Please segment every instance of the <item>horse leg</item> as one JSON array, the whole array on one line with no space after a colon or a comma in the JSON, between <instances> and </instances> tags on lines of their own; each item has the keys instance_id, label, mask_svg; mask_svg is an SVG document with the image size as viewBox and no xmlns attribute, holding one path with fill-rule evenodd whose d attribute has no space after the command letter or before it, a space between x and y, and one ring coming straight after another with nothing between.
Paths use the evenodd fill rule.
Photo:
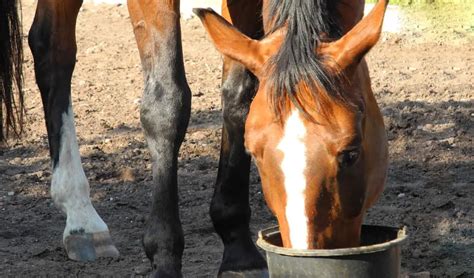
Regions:
<instances>
[{"instance_id":1,"label":"horse leg","mask_svg":"<svg viewBox=\"0 0 474 278\"><path fill-rule=\"evenodd\" d=\"M128 0L128 7L141 59L145 83L145 87L141 107L141 121L151 155L153 165L152 170L154 187L151 213L149 217L143 239L146 254L152 263L155 276L174 277L181 277L181 260L184 247L184 238L179 216L177 181L177 160L179 149L184 138L190 115L191 103L191 93L186 80L182 54L179 14L179 0L172 1L166 0L147 1L143 0Z\"/></svg>"},{"instance_id":2,"label":"horse leg","mask_svg":"<svg viewBox=\"0 0 474 278\"><path fill-rule=\"evenodd\" d=\"M51 185L51 194L54 202L67 216L66 225L63 236L63 240L69 259L84 261L93 260L98 257L119 255L118 251L112 243L108 228L94 208L89 197L90 190L88 182L82 167L76 135L71 99L71 79L75 64L76 54L75 28L77 15L82 2L81 0L39 0L33 24L29 34L29 44L33 54L36 78L41 93L44 109L53 171Z\"/></svg>"},{"instance_id":3,"label":"horse leg","mask_svg":"<svg viewBox=\"0 0 474 278\"><path fill-rule=\"evenodd\" d=\"M220 276L224 277L237 275L238 277L261 276L266 274L266 262L256 248L252 240L249 228L250 215L249 196L249 188L250 156L246 153L244 145L244 128L251 101L256 92L257 84L256 78L240 64L225 57L224 61L222 90L224 123L223 124L219 168L215 190L210 209L210 213L215 230L220 236L224 244L224 253L219 272ZM259 14L257 1L235 1L228 5L223 1L223 15L238 28L243 32L252 37L259 37L262 29L258 18L252 19L250 15L255 15Z\"/></svg>"}]
</instances>

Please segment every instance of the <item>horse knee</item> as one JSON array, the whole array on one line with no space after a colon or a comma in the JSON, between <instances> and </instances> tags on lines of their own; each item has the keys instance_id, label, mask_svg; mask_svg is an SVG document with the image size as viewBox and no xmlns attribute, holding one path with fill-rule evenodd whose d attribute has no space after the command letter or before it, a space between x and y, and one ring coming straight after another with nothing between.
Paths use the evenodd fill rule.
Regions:
<instances>
[{"instance_id":1,"label":"horse knee","mask_svg":"<svg viewBox=\"0 0 474 278\"><path fill-rule=\"evenodd\" d=\"M76 61L77 46L73 37L63 31L62 33L57 30L57 26L53 25L52 18L42 16L36 16L28 35L28 41L34 61L34 66L37 83L42 95L45 99L49 98L49 92L52 87L59 88L69 87ZM49 101L45 100L42 102L46 105Z\"/></svg>"},{"instance_id":2,"label":"horse knee","mask_svg":"<svg viewBox=\"0 0 474 278\"><path fill-rule=\"evenodd\" d=\"M224 124L229 127L233 127L243 131L250 104L256 92L257 86L257 80L251 73L241 66L235 66L230 69L222 85L223 111Z\"/></svg>"},{"instance_id":3,"label":"horse knee","mask_svg":"<svg viewBox=\"0 0 474 278\"><path fill-rule=\"evenodd\" d=\"M73 20L73 18L67 19L65 22L62 18L60 23L55 22L56 15L52 7L44 7L42 6L37 8L42 10L42 13L37 13L33 23L28 34L28 43L34 57L36 59L43 57L54 58L50 60L68 64L74 64L77 48L74 36L74 25L69 24L68 20ZM51 56L50 52L54 52L54 56ZM67 25L66 30L63 25ZM60 31L59 28L63 28ZM46 16L47 14L51 16Z\"/></svg>"},{"instance_id":4,"label":"horse knee","mask_svg":"<svg viewBox=\"0 0 474 278\"><path fill-rule=\"evenodd\" d=\"M45 53L49 48L48 39L51 32L51 26L50 22L46 22L42 24L36 21L35 20L29 31L28 36L28 43L31 51L34 57L38 57Z\"/></svg>"},{"instance_id":5,"label":"horse knee","mask_svg":"<svg viewBox=\"0 0 474 278\"><path fill-rule=\"evenodd\" d=\"M140 114L141 123L146 135L152 138L160 138L166 142L173 143L179 143L183 140L189 119L191 106L191 93L187 84L170 84L164 85L155 81L147 81L153 84L147 84L143 96Z\"/></svg>"}]
</instances>

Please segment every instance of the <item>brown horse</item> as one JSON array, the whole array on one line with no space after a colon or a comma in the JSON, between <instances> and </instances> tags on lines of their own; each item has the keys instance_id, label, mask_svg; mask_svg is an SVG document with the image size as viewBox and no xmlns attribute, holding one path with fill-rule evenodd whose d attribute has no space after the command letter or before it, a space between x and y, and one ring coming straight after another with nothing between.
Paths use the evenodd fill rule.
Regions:
<instances>
[{"instance_id":1,"label":"brown horse","mask_svg":"<svg viewBox=\"0 0 474 278\"><path fill-rule=\"evenodd\" d=\"M196 10L216 48L226 56L243 64L259 79L259 86L249 112L245 127L245 145L257 163L267 203L278 220L284 246L302 249L351 247L359 244L361 225L365 211L377 200L383 188L387 166L387 142L382 117L371 90L368 68L363 57L376 43L380 34L387 1L381 0L369 15L354 26L362 15L362 5L356 5L354 10L347 7L355 1L342 1L331 5L329 1L266 1L264 5L266 36L261 40L254 40L241 33L213 11L200 9ZM343 23L337 23L336 14L348 15ZM325 11L327 18L319 18L318 9Z\"/></svg>"},{"instance_id":2,"label":"brown horse","mask_svg":"<svg viewBox=\"0 0 474 278\"><path fill-rule=\"evenodd\" d=\"M381 0L367 17L362 20L364 0L224 0L222 7L223 18L209 10L196 10L217 49L224 54L222 94L223 102L223 132L218 175L210 212L213 223L224 244L224 253L219 273L223 275L261 275L266 273L266 263L254 245L249 229L250 209L248 195L250 159L247 149L257 162L267 203L278 219L285 247L298 248L329 248L357 246L364 213L376 200L383 188L387 165L387 145L382 118L371 90L367 66L363 57L378 40L387 1ZM179 13L179 0L128 0L128 6L143 68L145 87L141 109L141 121L153 162L153 181L154 189L151 210L143 238L143 244L156 276L181 277L181 260L184 247L183 233L179 217L177 186L177 158L190 116L191 94L186 80L182 52ZM82 261L94 260L98 257L118 256L118 251L113 244L107 226L93 207L89 195L89 185L82 167L76 136L71 99L71 80L76 60L76 19L83 0L38 0L37 10L28 38L34 59L36 79L42 97L52 162L51 194L55 203L67 216L63 240L69 258ZM12 87L13 78L21 86L21 49L18 19L15 12L17 0L5 0L0 5L0 53L1 101L5 107L6 129L13 129L21 118L22 98L15 110Z\"/></svg>"}]
</instances>

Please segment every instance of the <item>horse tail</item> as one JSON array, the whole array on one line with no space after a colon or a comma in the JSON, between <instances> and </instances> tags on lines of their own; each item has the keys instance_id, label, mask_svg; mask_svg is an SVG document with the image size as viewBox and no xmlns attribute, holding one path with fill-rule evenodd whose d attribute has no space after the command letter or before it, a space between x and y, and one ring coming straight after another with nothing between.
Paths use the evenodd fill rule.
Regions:
<instances>
[{"instance_id":1,"label":"horse tail","mask_svg":"<svg viewBox=\"0 0 474 278\"><path fill-rule=\"evenodd\" d=\"M24 109L23 83L22 66L23 59L22 36L22 30L21 19L18 13L20 5L18 0L0 0L0 142L6 141L11 131L18 137L23 131Z\"/></svg>"}]
</instances>

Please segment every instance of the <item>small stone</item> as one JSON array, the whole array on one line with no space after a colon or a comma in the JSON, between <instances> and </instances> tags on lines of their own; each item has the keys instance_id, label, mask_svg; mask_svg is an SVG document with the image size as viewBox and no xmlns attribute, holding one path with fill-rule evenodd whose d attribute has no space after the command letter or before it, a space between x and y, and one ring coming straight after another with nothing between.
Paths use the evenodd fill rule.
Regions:
<instances>
[{"instance_id":1,"label":"small stone","mask_svg":"<svg viewBox=\"0 0 474 278\"><path fill-rule=\"evenodd\" d=\"M42 171L36 171L38 172L34 172L33 175L34 175L39 179L41 180L43 178L44 174L44 172Z\"/></svg>"},{"instance_id":2,"label":"small stone","mask_svg":"<svg viewBox=\"0 0 474 278\"><path fill-rule=\"evenodd\" d=\"M453 216L457 218L461 218L467 215L466 214L465 212L461 210L458 210L454 212Z\"/></svg>"},{"instance_id":3,"label":"small stone","mask_svg":"<svg viewBox=\"0 0 474 278\"><path fill-rule=\"evenodd\" d=\"M458 129L460 130L456 130L456 136L462 136L466 134L466 131L462 129Z\"/></svg>"},{"instance_id":4,"label":"small stone","mask_svg":"<svg viewBox=\"0 0 474 278\"><path fill-rule=\"evenodd\" d=\"M455 138L453 137L448 138L439 140L439 144L440 142L443 146L447 147L450 147L455 146Z\"/></svg>"},{"instance_id":5,"label":"small stone","mask_svg":"<svg viewBox=\"0 0 474 278\"><path fill-rule=\"evenodd\" d=\"M128 168L123 168L120 172L120 176L121 180L125 181L126 182L131 182L135 181L135 176L134 172L132 168L126 167Z\"/></svg>"},{"instance_id":6,"label":"small stone","mask_svg":"<svg viewBox=\"0 0 474 278\"><path fill-rule=\"evenodd\" d=\"M456 195L458 197L462 197L466 196L466 193L464 192L456 192L455 196Z\"/></svg>"},{"instance_id":7,"label":"small stone","mask_svg":"<svg viewBox=\"0 0 474 278\"><path fill-rule=\"evenodd\" d=\"M405 193L401 193L400 194L399 193L397 197L399 198L402 198L406 196L406 194Z\"/></svg>"},{"instance_id":8,"label":"small stone","mask_svg":"<svg viewBox=\"0 0 474 278\"><path fill-rule=\"evenodd\" d=\"M96 48L94 47L89 47L91 48L87 48L85 51L86 54L92 54L96 52Z\"/></svg>"},{"instance_id":9,"label":"small stone","mask_svg":"<svg viewBox=\"0 0 474 278\"><path fill-rule=\"evenodd\" d=\"M397 122L397 127L404 129L409 127L410 124L409 123L407 120L402 119Z\"/></svg>"},{"instance_id":10,"label":"small stone","mask_svg":"<svg viewBox=\"0 0 474 278\"><path fill-rule=\"evenodd\" d=\"M455 203L450 200L444 200L444 199L437 202L435 202L436 206L436 208L443 210L447 210L455 208Z\"/></svg>"},{"instance_id":11,"label":"small stone","mask_svg":"<svg viewBox=\"0 0 474 278\"><path fill-rule=\"evenodd\" d=\"M415 249L412 254L413 257L416 258L422 258L423 256L424 251L423 253L422 250L418 249Z\"/></svg>"},{"instance_id":12,"label":"small stone","mask_svg":"<svg viewBox=\"0 0 474 278\"><path fill-rule=\"evenodd\" d=\"M9 196L14 196L15 194L15 192L14 191L10 191L6 194Z\"/></svg>"},{"instance_id":13,"label":"small stone","mask_svg":"<svg viewBox=\"0 0 474 278\"><path fill-rule=\"evenodd\" d=\"M430 278L431 276L430 277L430 272L426 271L424 271L422 272L412 273L408 274L408 278Z\"/></svg>"},{"instance_id":14,"label":"small stone","mask_svg":"<svg viewBox=\"0 0 474 278\"><path fill-rule=\"evenodd\" d=\"M429 131L433 129L433 125L431 124L427 124L424 126L424 130Z\"/></svg>"},{"instance_id":15,"label":"small stone","mask_svg":"<svg viewBox=\"0 0 474 278\"><path fill-rule=\"evenodd\" d=\"M135 274L138 275L144 275L148 274L151 270L151 268L147 265L141 265L134 268L134 270Z\"/></svg>"},{"instance_id":16,"label":"small stone","mask_svg":"<svg viewBox=\"0 0 474 278\"><path fill-rule=\"evenodd\" d=\"M135 221L138 222L144 223L145 221L146 220L144 215L140 214L139 214L135 217Z\"/></svg>"},{"instance_id":17,"label":"small stone","mask_svg":"<svg viewBox=\"0 0 474 278\"><path fill-rule=\"evenodd\" d=\"M32 248L32 250L30 250L31 255L34 257L39 257L37 256L42 257L44 255L45 255L50 252L50 250L46 248L41 247L37 248L39 247L35 248Z\"/></svg>"}]
</instances>

